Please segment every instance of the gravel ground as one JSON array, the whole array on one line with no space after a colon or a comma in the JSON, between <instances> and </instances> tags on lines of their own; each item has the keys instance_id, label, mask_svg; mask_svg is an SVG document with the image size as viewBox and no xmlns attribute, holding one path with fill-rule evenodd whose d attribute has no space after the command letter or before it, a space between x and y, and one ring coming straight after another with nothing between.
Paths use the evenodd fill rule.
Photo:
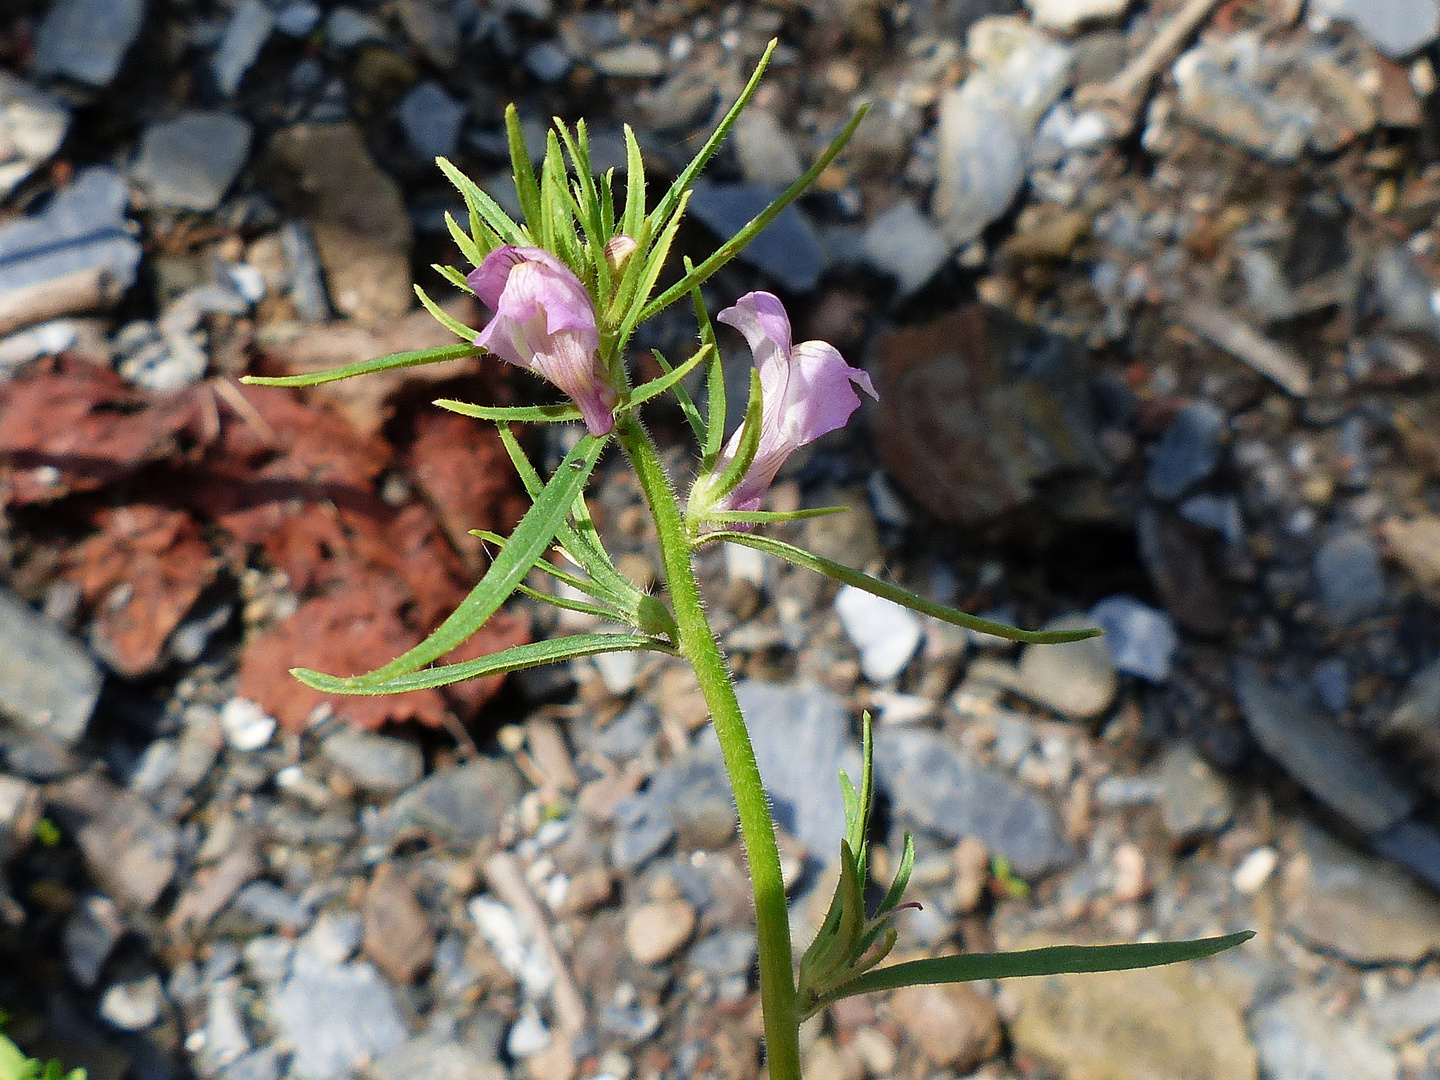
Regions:
<instances>
[{"instance_id":1,"label":"gravel ground","mask_svg":"<svg viewBox=\"0 0 1440 1080\"><path fill-rule=\"evenodd\" d=\"M775 510L845 503L853 512L781 527L776 534L968 610L1028 626L1103 625L1105 640L1022 649L926 619L744 549L705 549L701 573L776 810L797 929L821 919L842 815L836 771L856 767L860 711L877 716L877 879L913 830L919 857L897 955L1258 930L1245 948L1188 968L906 991L837 1005L805 1029L807 1076L1097 1080L1412 1080L1440 1075L1440 227L1440 7L1435 0L957 0L590 4L546 0L14 1L0 13L0 998L18 1042L109 1080L418 1080L757 1077L761 1069L750 899L726 781L695 679L680 662L624 653L403 698L328 699L289 680L288 666L364 671L416 642L453 608L486 564L471 528L508 529L525 507L497 438L426 403L439 395L500 404L542 399L543 388L473 359L297 392L239 386L240 374L299 372L454 340L413 303L417 282L473 326L485 313L428 268L459 261L443 215L463 208L430 161L443 154L510 206L502 112L513 99L538 154L548 116L589 119L596 162L624 167L620 124L634 125L653 177L666 178L696 149L772 37L781 41L762 91L696 192L679 248L704 253L800 174L862 101L874 111L818 185L708 287L713 309L756 287L784 295L801 338L825 338L871 372L882 400L793 460L769 498ZM631 477L608 460L592 492L594 515L624 574L648 586L659 574L653 531ZM524 601L495 618L458 659L589 624ZM694 319L676 307L637 335L636 372L691 349ZM649 415L677 478L693 468L678 413ZM574 432L532 432L536 461L557 463ZM743 397L749 354L726 338L726 369Z\"/></svg>"}]
</instances>

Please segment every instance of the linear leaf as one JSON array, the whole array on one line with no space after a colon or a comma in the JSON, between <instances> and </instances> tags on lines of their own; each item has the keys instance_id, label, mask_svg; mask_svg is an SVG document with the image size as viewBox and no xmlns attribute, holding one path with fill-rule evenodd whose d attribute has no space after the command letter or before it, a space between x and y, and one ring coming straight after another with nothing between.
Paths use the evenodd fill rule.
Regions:
<instances>
[{"instance_id":1,"label":"linear leaf","mask_svg":"<svg viewBox=\"0 0 1440 1080\"><path fill-rule=\"evenodd\" d=\"M627 159L627 184L625 205L622 212L621 232L638 239L641 224L645 217L645 177L641 151L632 128L627 123L623 128Z\"/></svg>"},{"instance_id":2,"label":"linear leaf","mask_svg":"<svg viewBox=\"0 0 1440 1080\"><path fill-rule=\"evenodd\" d=\"M759 446L763 408L763 394L758 369L752 367L750 374L750 393L746 414L741 426L739 443L735 457L730 460L719 474L713 477L704 488L705 501L710 504L730 493L741 481L752 464Z\"/></svg>"},{"instance_id":3,"label":"linear leaf","mask_svg":"<svg viewBox=\"0 0 1440 1080\"><path fill-rule=\"evenodd\" d=\"M379 681L361 683L354 679L342 679L301 668L291 669L291 674L304 684L322 692L353 695L379 695L439 687L468 679L501 674L549 663L614 651L643 650L673 653L674 649L652 637L632 634L584 634L564 637L518 646L465 662L418 670Z\"/></svg>"},{"instance_id":4,"label":"linear leaf","mask_svg":"<svg viewBox=\"0 0 1440 1080\"><path fill-rule=\"evenodd\" d=\"M682 384L675 386L677 402L685 418L695 434L698 442L705 439L705 423L692 397ZM652 354L660 366L668 373L676 370L658 349L652 349Z\"/></svg>"},{"instance_id":5,"label":"linear leaf","mask_svg":"<svg viewBox=\"0 0 1440 1080\"><path fill-rule=\"evenodd\" d=\"M438 399L432 403L441 408L463 415L479 419L501 422L560 422L581 420L581 414L573 404L503 407L488 407L447 399Z\"/></svg>"},{"instance_id":6,"label":"linear leaf","mask_svg":"<svg viewBox=\"0 0 1440 1080\"><path fill-rule=\"evenodd\" d=\"M715 154L754 95L778 43L778 39L771 39L746 85L712 134L695 157L677 177L650 216L651 223L655 225L668 218L678 203L691 188L696 177Z\"/></svg>"},{"instance_id":7,"label":"linear leaf","mask_svg":"<svg viewBox=\"0 0 1440 1080\"><path fill-rule=\"evenodd\" d=\"M697 353L678 367L669 368L665 374L638 387L631 393L628 404L632 407L640 405L666 392L677 384L707 357L710 351L708 346L701 348Z\"/></svg>"},{"instance_id":8,"label":"linear leaf","mask_svg":"<svg viewBox=\"0 0 1440 1080\"><path fill-rule=\"evenodd\" d=\"M556 566L547 559L542 558L536 562L534 569L541 571L570 586L580 592L598 599L602 599L599 591L593 583L570 573ZM469 530L469 534L503 549L508 539L492 531L475 529ZM561 548L562 554L573 562L569 552Z\"/></svg>"},{"instance_id":9,"label":"linear leaf","mask_svg":"<svg viewBox=\"0 0 1440 1080\"><path fill-rule=\"evenodd\" d=\"M396 353L317 372L278 377L244 376L240 381L249 385L294 387L318 385L351 377L376 372L450 361L484 354L487 350L468 344L455 344L436 348Z\"/></svg>"},{"instance_id":10,"label":"linear leaf","mask_svg":"<svg viewBox=\"0 0 1440 1080\"><path fill-rule=\"evenodd\" d=\"M624 614L609 607L589 603L543 592L522 584L517 587L517 592L538 601L566 610L594 616L606 621L621 623L627 622Z\"/></svg>"},{"instance_id":11,"label":"linear leaf","mask_svg":"<svg viewBox=\"0 0 1440 1080\"><path fill-rule=\"evenodd\" d=\"M457 268L440 264L431 264L432 268L459 290L474 294L465 276Z\"/></svg>"},{"instance_id":12,"label":"linear leaf","mask_svg":"<svg viewBox=\"0 0 1440 1080\"><path fill-rule=\"evenodd\" d=\"M713 349L707 372L707 410L704 433L700 438L702 454L701 469L708 472L717 460L723 443L727 404L722 355L719 350L713 326L698 283L690 290L701 343ZM692 260L687 255L682 262L687 276L695 270Z\"/></svg>"},{"instance_id":13,"label":"linear leaf","mask_svg":"<svg viewBox=\"0 0 1440 1080\"><path fill-rule=\"evenodd\" d=\"M789 205L807 189L841 151L869 110L869 104L860 107L843 130L803 176L796 181L737 233L722 245L695 269L647 304L637 319L637 323L646 321L702 283L735 257Z\"/></svg>"},{"instance_id":14,"label":"linear leaf","mask_svg":"<svg viewBox=\"0 0 1440 1080\"><path fill-rule=\"evenodd\" d=\"M499 205L494 199L444 157L436 159L438 166L464 198L471 217L472 232L476 233L477 244L481 238L476 223L483 223L502 243L520 245L526 244L526 238L519 227Z\"/></svg>"},{"instance_id":15,"label":"linear leaf","mask_svg":"<svg viewBox=\"0 0 1440 1080\"><path fill-rule=\"evenodd\" d=\"M827 506L789 511L720 511L708 513L705 520L720 523L741 523L760 524L788 522L849 512L852 508L848 506Z\"/></svg>"},{"instance_id":16,"label":"linear leaf","mask_svg":"<svg viewBox=\"0 0 1440 1080\"><path fill-rule=\"evenodd\" d=\"M467 326L445 312L432 300L421 286L417 284L412 287L416 295L428 312L439 322L457 336L472 343L480 332Z\"/></svg>"},{"instance_id":17,"label":"linear leaf","mask_svg":"<svg viewBox=\"0 0 1440 1080\"><path fill-rule=\"evenodd\" d=\"M444 215L447 230L461 252L462 256L474 266L479 266L487 252L483 251L473 238L465 232L450 212L446 211Z\"/></svg>"},{"instance_id":18,"label":"linear leaf","mask_svg":"<svg viewBox=\"0 0 1440 1080\"><path fill-rule=\"evenodd\" d=\"M968 614L928 600L904 589L772 538L741 532L722 531L702 535L697 542L704 543L720 540L754 548L823 574L844 584L848 584L916 611L955 625L1016 641L1034 644L1060 644L1100 636L1102 631L1097 628L1057 631L1028 631Z\"/></svg>"},{"instance_id":19,"label":"linear leaf","mask_svg":"<svg viewBox=\"0 0 1440 1080\"><path fill-rule=\"evenodd\" d=\"M1174 942L1090 946L1064 945L1008 953L970 954L912 961L869 972L841 988L836 998L906 986L1073 973L1093 973L1159 966L1204 958L1235 947L1255 936L1249 930L1222 936Z\"/></svg>"},{"instance_id":20,"label":"linear leaf","mask_svg":"<svg viewBox=\"0 0 1440 1080\"><path fill-rule=\"evenodd\" d=\"M681 198L662 232L644 257L644 276L640 280L627 314L620 324L617 335L622 348L644 317L641 313L662 272L673 242L686 211L691 193L686 192Z\"/></svg>"},{"instance_id":21,"label":"linear leaf","mask_svg":"<svg viewBox=\"0 0 1440 1080\"><path fill-rule=\"evenodd\" d=\"M494 613L541 558L563 524L575 497L586 484L608 440L587 435L572 449L535 500L487 572L461 604L427 639L390 663L364 675L338 681L352 689L338 692L366 692L366 688L409 674L443 656L472 635Z\"/></svg>"},{"instance_id":22,"label":"linear leaf","mask_svg":"<svg viewBox=\"0 0 1440 1080\"><path fill-rule=\"evenodd\" d=\"M517 195L531 237L538 239L541 234L541 204L539 187L524 139L523 129L514 103L506 107L505 116L508 143Z\"/></svg>"}]
</instances>

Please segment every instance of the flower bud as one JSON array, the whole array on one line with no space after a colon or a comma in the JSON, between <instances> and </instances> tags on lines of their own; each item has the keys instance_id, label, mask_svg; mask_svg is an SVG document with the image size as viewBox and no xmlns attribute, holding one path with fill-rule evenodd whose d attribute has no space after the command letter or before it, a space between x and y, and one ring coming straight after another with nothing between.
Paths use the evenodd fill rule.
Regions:
<instances>
[{"instance_id":1,"label":"flower bud","mask_svg":"<svg viewBox=\"0 0 1440 1080\"><path fill-rule=\"evenodd\" d=\"M622 273L627 262L638 246L638 242L633 238L624 234L617 234L604 246L604 257L613 274L618 275Z\"/></svg>"}]
</instances>

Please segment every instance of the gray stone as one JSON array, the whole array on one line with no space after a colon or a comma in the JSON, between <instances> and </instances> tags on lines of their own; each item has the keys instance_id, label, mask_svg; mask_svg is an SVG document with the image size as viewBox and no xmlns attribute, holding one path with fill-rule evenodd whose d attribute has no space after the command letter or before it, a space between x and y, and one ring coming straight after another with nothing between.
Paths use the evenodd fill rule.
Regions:
<instances>
[{"instance_id":1,"label":"gray stone","mask_svg":"<svg viewBox=\"0 0 1440 1080\"><path fill-rule=\"evenodd\" d=\"M834 605L847 635L859 653L862 673L873 683L885 683L894 679L904 670L925 636L919 616L901 605L858 588L846 584L837 594Z\"/></svg>"},{"instance_id":2,"label":"gray stone","mask_svg":"<svg viewBox=\"0 0 1440 1080\"><path fill-rule=\"evenodd\" d=\"M589 60L599 73L612 77L631 78L654 78L664 74L666 67L665 56L657 47L646 42L632 41L598 51Z\"/></svg>"},{"instance_id":3,"label":"gray stone","mask_svg":"<svg viewBox=\"0 0 1440 1080\"><path fill-rule=\"evenodd\" d=\"M303 222L289 221L280 230L281 244L288 272L290 296L301 319L307 322L322 322L330 318L331 308L324 280L323 268L312 231Z\"/></svg>"},{"instance_id":4,"label":"gray stone","mask_svg":"<svg viewBox=\"0 0 1440 1080\"><path fill-rule=\"evenodd\" d=\"M737 685L736 690L777 824L809 849L815 858L826 862L836 857L846 826L838 775L843 768L858 783L859 759L845 702L827 689L807 684L776 684L747 680ZM708 744L719 747L711 728L703 738Z\"/></svg>"},{"instance_id":5,"label":"gray stone","mask_svg":"<svg viewBox=\"0 0 1440 1080\"><path fill-rule=\"evenodd\" d=\"M1104 644L1109 649L1116 671L1137 676L1153 683L1164 683L1169 679L1172 659L1180 641L1174 623L1169 614L1125 595L1115 595L1102 600L1091 609L1088 619L1105 631Z\"/></svg>"},{"instance_id":6,"label":"gray stone","mask_svg":"<svg viewBox=\"0 0 1440 1080\"><path fill-rule=\"evenodd\" d=\"M275 13L275 29L288 37L301 38L309 36L319 24L324 12L320 6L312 0L292 0L279 8Z\"/></svg>"},{"instance_id":7,"label":"gray stone","mask_svg":"<svg viewBox=\"0 0 1440 1080\"><path fill-rule=\"evenodd\" d=\"M809 222L796 206L791 205L775 218L741 253L739 258L769 276L786 291L804 293L814 290L824 267L824 251ZM696 182L689 206L690 213L724 241L732 238L780 194L780 189L764 186L715 184L702 180Z\"/></svg>"},{"instance_id":8,"label":"gray stone","mask_svg":"<svg viewBox=\"0 0 1440 1080\"><path fill-rule=\"evenodd\" d=\"M1174 418L1157 444L1148 466L1146 476L1147 489L1158 498L1175 501L1188 492L1193 486L1211 475L1219 463L1227 417L1219 408L1207 402L1199 401L1186 406Z\"/></svg>"},{"instance_id":9,"label":"gray stone","mask_svg":"<svg viewBox=\"0 0 1440 1080\"><path fill-rule=\"evenodd\" d=\"M1311 10L1338 20L1349 21L1381 51L1394 59L1402 59L1413 54L1440 35L1440 4L1435 0L1388 0L1378 3L1361 0L1312 0Z\"/></svg>"},{"instance_id":10,"label":"gray stone","mask_svg":"<svg viewBox=\"0 0 1440 1080\"><path fill-rule=\"evenodd\" d=\"M1037 25L1062 30L1071 30L1083 23L1121 16L1129 5L1129 0L1026 0L1026 5L1032 13Z\"/></svg>"},{"instance_id":11,"label":"gray stone","mask_svg":"<svg viewBox=\"0 0 1440 1080\"><path fill-rule=\"evenodd\" d=\"M1410 679L1391 712L1381 723L1377 734L1402 746L1408 757L1421 766L1421 778L1432 791L1440 790L1440 658L1424 667Z\"/></svg>"},{"instance_id":12,"label":"gray stone","mask_svg":"<svg viewBox=\"0 0 1440 1080\"><path fill-rule=\"evenodd\" d=\"M270 7L261 0L240 0L229 20L212 63L216 83L222 94L229 97L237 92L245 74L254 63L274 27L275 17Z\"/></svg>"},{"instance_id":13,"label":"gray stone","mask_svg":"<svg viewBox=\"0 0 1440 1080\"><path fill-rule=\"evenodd\" d=\"M626 871L635 870L664 849L675 836L675 825L671 819L669 802L660 798L648 788L646 793L626 799L616 806L613 815L614 833L611 846L611 860L619 868Z\"/></svg>"},{"instance_id":14,"label":"gray stone","mask_svg":"<svg viewBox=\"0 0 1440 1080\"><path fill-rule=\"evenodd\" d=\"M95 87L106 87L116 76L126 53L140 30L145 10L145 0L55 0L36 32L36 54L30 70L36 76L61 75Z\"/></svg>"},{"instance_id":15,"label":"gray stone","mask_svg":"<svg viewBox=\"0 0 1440 1080\"><path fill-rule=\"evenodd\" d=\"M506 815L518 802L522 789L518 773L508 762L482 758L459 767L433 774L398 797L373 825L373 839L386 843L407 829L417 828L432 832L453 843L471 845L492 835Z\"/></svg>"},{"instance_id":16,"label":"gray stone","mask_svg":"<svg viewBox=\"0 0 1440 1080\"><path fill-rule=\"evenodd\" d=\"M231 905L236 911L259 925L266 927L277 927L293 932L302 930L309 925L313 917L313 910L311 905L291 895L279 886L267 881L260 880L251 882L243 887L234 898Z\"/></svg>"},{"instance_id":17,"label":"gray stone","mask_svg":"<svg viewBox=\"0 0 1440 1080\"><path fill-rule=\"evenodd\" d=\"M66 921L62 935L62 944L66 970L82 987L91 988L98 983L102 969L125 930L117 905L108 897L92 894L81 898L75 910Z\"/></svg>"},{"instance_id":18,"label":"gray stone","mask_svg":"<svg viewBox=\"0 0 1440 1080\"><path fill-rule=\"evenodd\" d=\"M1431 287L1428 275L1420 267L1413 256L1403 246L1395 245L1383 250L1377 255L1372 272L1377 297L1391 329L1399 331L1430 331L1435 327L1436 319L1431 303Z\"/></svg>"},{"instance_id":19,"label":"gray stone","mask_svg":"<svg viewBox=\"0 0 1440 1080\"><path fill-rule=\"evenodd\" d=\"M94 659L68 634L43 616L38 615L8 590L0 588L0 714L69 747L84 734L99 697L102 675Z\"/></svg>"},{"instance_id":20,"label":"gray stone","mask_svg":"<svg viewBox=\"0 0 1440 1080\"><path fill-rule=\"evenodd\" d=\"M243 947L242 956L247 973L259 983L267 985L279 985L289 976L291 961L295 951L295 944L292 939L278 935L261 935L250 939Z\"/></svg>"},{"instance_id":21,"label":"gray stone","mask_svg":"<svg viewBox=\"0 0 1440 1080\"><path fill-rule=\"evenodd\" d=\"M784 188L798 180L805 170L793 133L786 131L772 113L762 108L750 107L742 113L731 132L735 150L744 179L749 183Z\"/></svg>"},{"instance_id":22,"label":"gray stone","mask_svg":"<svg viewBox=\"0 0 1440 1080\"><path fill-rule=\"evenodd\" d=\"M252 139L251 125L244 119L230 113L187 111L172 119L149 125L141 136L139 153L131 175L155 205L205 212L217 207L245 164Z\"/></svg>"},{"instance_id":23,"label":"gray stone","mask_svg":"<svg viewBox=\"0 0 1440 1080\"><path fill-rule=\"evenodd\" d=\"M552 41L542 41L525 50L524 57L525 67L534 77L543 83L554 83L564 78L569 72L574 62L571 56L559 43Z\"/></svg>"},{"instance_id":24,"label":"gray stone","mask_svg":"<svg viewBox=\"0 0 1440 1080\"><path fill-rule=\"evenodd\" d=\"M862 242L865 259L874 269L895 279L898 298L905 298L920 290L950 258L951 246L941 235L935 223L909 199L902 199L875 217L865 231Z\"/></svg>"},{"instance_id":25,"label":"gray stone","mask_svg":"<svg viewBox=\"0 0 1440 1080\"><path fill-rule=\"evenodd\" d=\"M382 22L351 7L337 7L330 12L325 22L324 35L328 45L339 50L349 50L369 42L383 43L386 39L386 29Z\"/></svg>"},{"instance_id":26,"label":"gray stone","mask_svg":"<svg viewBox=\"0 0 1440 1080\"><path fill-rule=\"evenodd\" d=\"M245 1055L223 1069L218 1080L281 1080L283 1051L277 1046L267 1046Z\"/></svg>"},{"instance_id":27,"label":"gray stone","mask_svg":"<svg viewBox=\"0 0 1440 1080\"><path fill-rule=\"evenodd\" d=\"M180 840L179 830L173 822L158 815L142 798L113 784L90 772L71 778L51 790L50 802L71 824L88 869L98 884L121 904L145 909L153 905L175 876Z\"/></svg>"},{"instance_id":28,"label":"gray stone","mask_svg":"<svg viewBox=\"0 0 1440 1080\"><path fill-rule=\"evenodd\" d=\"M876 740L875 765L879 782L897 812L920 827L955 843L965 836L979 837L991 851L1005 856L1018 875L1036 877L1072 862L1075 853L1062 835L1055 812L1040 796L972 763L940 733L922 730L883 731Z\"/></svg>"},{"instance_id":29,"label":"gray stone","mask_svg":"<svg viewBox=\"0 0 1440 1080\"><path fill-rule=\"evenodd\" d=\"M1189 744L1178 744L1165 751L1154 776L1159 786L1158 798L1166 831L1176 840L1187 841L1218 831L1231 819L1235 799L1227 785Z\"/></svg>"},{"instance_id":30,"label":"gray stone","mask_svg":"<svg viewBox=\"0 0 1440 1080\"><path fill-rule=\"evenodd\" d=\"M0 378L7 377L27 364L42 357L58 355L73 347L80 338L75 323L68 320L54 320L10 335L0 340Z\"/></svg>"},{"instance_id":31,"label":"gray stone","mask_svg":"<svg viewBox=\"0 0 1440 1080\"><path fill-rule=\"evenodd\" d=\"M44 284L74 272L104 269L119 290L128 289L134 280L142 249L126 225L125 212L129 198L125 182L115 170L104 167L81 168L72 183L58 191L42 211L0 228L0 293Z\"/></svg>"},{"instance_id":32,"label":"gray stone","mask_svg":"<svg viewBox=\"0 0 1440 1080\"><path fill-rule=\"evenodd\" d=\"M757 937L755 931L749 927L717 931L689 949L686 958L690 966L717 979L750 973L755 963L757 954Z\"/></svg>"},{"instance_id":33,"label":"gray stone","mask_svg":"<svg viewBox=\"0 0 1440 1080\"><path fill-rule=\"evenodd\" d=\"M1101 715L1113 703L1118 684L1115 662L1103 638L1096 637L1057 645L1029 645L1022 654L1018 666L1018 677L1013 687L1016 691L1070 719L1089 719ZM1087 616L1067 615L1050 620L1043 628L1048 631L1083 629L1094 625Z\"/></svg>"},{"instance_id":34,"label":"gray stone","mask_svg":"<svg viewBox=\"0 0 1440 1080\"><path fill-rule=\"evenodd\" d=\"M1400 1046L1440 1026L1440 979L1427 977L1405 987L1368 1001L1367 1010L1377 1032L1392 1046Z\"/></svg>"},{"instance_id":35,"label":"gray stone","mask_svg":"<svg viewBox=\"0 0 1440 1080\"><path fill-rule=\"evenodd\" d=\"M1266 1080L1397 1080L1399 1073L1396 1057L1352 1019L1334 1017L1317 991L1301 989L1261 1006L1252 1016L1251 1030Z\"/></svg>"},{"instance_id":36,"label":"gray stone","mask_svg":"<svg viewBox=\"0 0 1440 1080\"><path fill-rule=\"evenodd\" d=\"M1328 617L1337 625L1352 625L1377 612L1384 606L1386 597L1385 581L1380 562L1378 545L1369 535L1359 532L1342 532L1326 540L1314 557L1314 569L1320 601Z\"/></svg>"},{"instance_id":37,"label":"gray stone","mask_svg":"<svg viewBox=\"0 0 1440 1080\"><path fill-rule=\"evenodd\" d=\"M26 81L0 70L0 199L7 197L19 183L58 149L67 131L70 119L69 109L56 97L33 87Z\"/></svg>"},{"instance_id":38,"label":"gray stone","mask_svg":"<svg viewBox=\"0 0 1440 1080\"><path fill-rule=\"evenodd\" d=\"M409 1040L406 1028L391 991L376 969L366 962L333 965L301 952L295 958L292 974L269 1001L270 1015L283 1036L295 1047L291 1071L304 1080L341 1080L371 1061L381 1060L399 1050Z\"/></svg>"},{"instance_id":39,"label":"gray stone","mask_svg":"<svg viewBox=\"0 0 1440 1080\"><path fill-rule=\"evenodd\" d=\"M418 782L423 774L423 753L415 743L406 740L343 727L321 743L321 753L349 778L365 790L384 794L397 793Z\"/></svg>"},{"instance_id":40,"label":"gray stone","mask_svg":"<svg viewBox=\"0 0 1440 1080\"><path fill-rule=\"evenodd\" d=\"M1300 832L1300 854L1287 864L1283 885L1286 922L1295 933L1321 948L1341 954L1357 964L1416 963L1428 955L1440 952L1440 901L1399 870L1385 862L1357 854L1308 824Z\"/></svg>"},{"instance_id":41,"label":"gray stone","mask_svg":"<svg viewBox=\"0 0 1440 1080\"><path fill-rule=\"evenodd\" d=\"M435 1033L427 1033L412 1040L387 1057L368 1066L364 1071L369 1080L508 1080L509 1072L493 1058L482 1057L470 1042L462 1044Z\"/></svg>"},{"instance_id":42,"label":"gray stone","mask_svg":"<svg viewBox=\"0 0 1440 1080\"><path fill-rule=\"evenodd\" d=\"M418 84L403 97L397 109L397 116L411 148L418 156L426 160L453 155L468 111L466 105L452 97L441 85L433 80L425 80Z\"/></svg>"},{"instance_id":43,"label":"gray stone","mask_svg":"<svg viewBox=\"0 0 1440 1080\"><path fill-rule=\"evenodd\" d=\"M252 1045L245 1025L243 1006L240 999L240 980L236 978L223 978L212 985L206 998L205 1020L202 1028L204 1043L196 1057L196 1067L203 1075L213 1076L242 1059L252 1051Z\"/></svg>"},{"instance_id":44,"label":"gray stone","mask_svg":"<svg viewBox=\"0 0 1440 1080\"><path fill-rule=\"evenodd\" d=\"M1238 660L1232 669L1232 681L1242 714L1254 738L1304 789L1367 834L1381 833L1406 817L1417 803L1417 795L1391 778L1375 755L1350 732L1291 693L1270 684L1253 660Z\"/></svg>"}]
</instances>

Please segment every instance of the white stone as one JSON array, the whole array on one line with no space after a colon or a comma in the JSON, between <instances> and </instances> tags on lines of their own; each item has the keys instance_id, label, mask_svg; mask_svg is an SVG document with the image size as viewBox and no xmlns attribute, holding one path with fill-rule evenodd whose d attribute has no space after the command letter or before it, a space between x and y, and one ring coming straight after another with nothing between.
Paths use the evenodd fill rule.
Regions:
<instances>
[{"instance_id":1,"label":"white stone","mask_svg":"<svg viewBox=\"0 0 1440 1080\"><path fill-rule=\"evenodd\" d=\"M760 587L764 583L764 561L761 551L738 544L725 544L723 550L727 576L730 581L745 581Z\"/></svg>"},{"instance_id":2,"label":"white stone","mask_svg":"<svg viewBox=\"0 0 1440 1080\"><path fill-rule=\"evenodd\" d=\"M1232 876L1232 883L1237 892L1247 896L1252 896L1258 893L1273 873L1278 863L1278 854L1273 847L1264 846L1255 849L1248 853L1237 867Z\"/></svg>"},{"instance_id":3,"label":"white stone","mask_svg":"<svg viewBox=\"0 0 1440 1080\"><path fill-rule=\"evenodd\" d=\"M898 296L902 298L912 295L924 286L949 258L951 248L935 225L911 200L903 199L876 217L864 234L863 245L866 258L872 266L896 280Z\"/></svg>"},{"instance_id":4,"label":"white stone","mask_svg":"<svg viewBox=\"0 0 1440 1080\"><path fill-rule=\"evenodd\" d=\"M885 683L899 675L913 656L923 637L923 630L920 618L909 610L893 602L848 585L842 587L836 598L835 606L847 635L860 653L861 669L866 678L875 683Z\"/></svg>"},{"instance_id":5,"label":"white stone","mask_svg":"<svg viewBox=\"0 0 1440 1080\"><path fill-rule=\"evenodd\" d=\"M233 749L244 752L259 750L267 745L275 732L277 721L267 715L258 704L247 699L236 697L226 702L221 711L220 722L227 744Z\"/></svg>"},{"instance_id":6,"label":"white stone","mask_svg":"<svg viewBox=\"0 0 1440 1080\"><path fill-rule=\"evenodd\" d=\"M159 1020L164 1002L164 993L158 978L153 974L131 982L115 984L108 988L102 997L99 1006L100 1015L116 1028L127 1031L140 1031L150 1027Z\"/></svg>"},{"instance_id":7,"label":"white stone","mask_svg":"<svg viewBox=\"0 0 1440 1080\"><path fill-rule=\"evenodd\" d=\"M1026 0L1026 5L1030 10L1037 25L1051 29L1070 30L1086 22L1115 18L1123 14L1129 4L1129 0Z\"/></svg>"}]
</instances>

